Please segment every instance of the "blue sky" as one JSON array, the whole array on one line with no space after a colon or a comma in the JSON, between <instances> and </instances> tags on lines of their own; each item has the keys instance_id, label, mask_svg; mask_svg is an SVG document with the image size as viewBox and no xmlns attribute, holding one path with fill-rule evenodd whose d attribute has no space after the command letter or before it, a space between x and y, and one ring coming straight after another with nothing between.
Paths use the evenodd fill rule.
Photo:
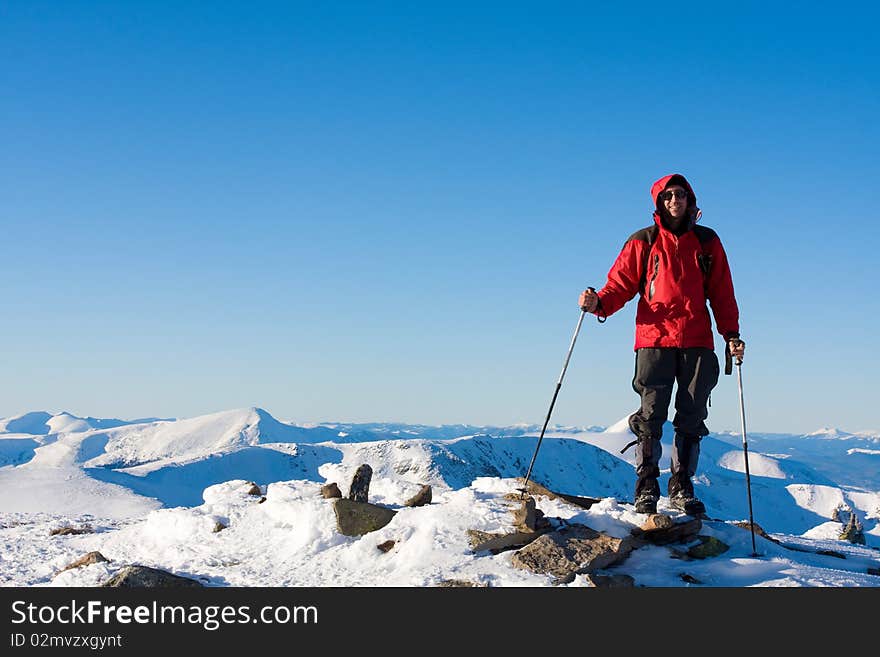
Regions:
<instances>
[{"instance_id":1,"label":"blue sky","mask_svg":"<svg viewBox=\"0 0 880 657\"><path fill-rule=\"evenodd\" d=\"M717 230L730 257L748 352L743 368L748 428L755 431L880 430L874 395L878 359L873 340L880 316L874 222L880 100L880 57L872 39L878 12L866 3L838 12L803 5L796 14L764 3L714 8L705 3L594 8L585 3L218 3L9 2L0 7L0 47L5 93L0 96L0 211L5 247L0 266L5 300L0 342L0 417L38 409L117 417L182 417L255 404L284 419L499 424L542 423L579 313L576 296L585 285L600 286L627 235L651 222L650 184L664 173L684 172L696 189L705 224ZM578 425L613 423L638 406L631 388L635 300L604 324L584 323L552 421ZM724 377L713 395L710 429L739 429L736 377Z\"/></svg>"}]
</instances>

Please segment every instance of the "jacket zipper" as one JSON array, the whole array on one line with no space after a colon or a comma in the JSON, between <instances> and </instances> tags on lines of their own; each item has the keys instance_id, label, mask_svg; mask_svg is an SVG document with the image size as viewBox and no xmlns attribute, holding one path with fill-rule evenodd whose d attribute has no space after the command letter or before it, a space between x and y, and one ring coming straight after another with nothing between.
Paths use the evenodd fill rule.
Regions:
<instances>
[{"instance_id":1,"label":"jacket zipper","mask_svg":"<svg viewBox=\"0 0 880 657\"><path fill-rule=\"evenodd\" d=\"M659 254L654 254L654 267L651 279L650 280L648 299L649 301L652 300L655 291L655 287L654 282L658 274L659 266Z\"/></svg>"}]
</instances>

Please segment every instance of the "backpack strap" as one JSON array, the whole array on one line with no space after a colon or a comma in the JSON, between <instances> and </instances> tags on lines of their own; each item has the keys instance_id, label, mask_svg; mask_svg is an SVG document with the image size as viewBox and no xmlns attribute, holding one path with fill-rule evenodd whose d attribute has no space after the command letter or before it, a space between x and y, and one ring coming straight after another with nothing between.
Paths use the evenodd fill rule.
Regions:
<instances>
[{"instance_id":1,"label":"backpack strap","mask_svg":"<svg viewBox=\"0 0 880 657\"><path fill-rule=\"evenodd\" d=\"M709 250L709 244L715 239L717 239L717 235L713 229L699 225L694 225L693 230L701 246L702 253L698 257L698 262L701 270L704 276L704 289L708 284L708 280L712 265L712 256Z\"/></svg>"},{"instance_id":2,"label":"backpack strap","mask_svg":"<svg viewBox=\"0 0 880 657\"><path fill-rule=\"evenodd\" d=\"M709 251L709 245L718 235L713 229L698 224L693 226L693 230L700 244L702 252L698 257L699 266L704 276L704 284L708 284L708 279L712 264L712 257ZM654 225L641 229L630 236L627 241L637 239L645 242L648 246L644 256L642 272L638 289L644 294L647 281L647 274L649 267L649 260L653 244L656 240L659 230L658 225Z\"/></svg>"},{"instance_id":3,"label":"backpack strap","mask_svg":"<svg viewBox=\"0 0 880 657\"><path fill-rule=\"evenodd\" d=\"M659 229L655 223L634 233L629 237L627 241L638 240L645 242L648 246L643 262L643 266L639 286L639 291L644 292L647 281L647 273L651 248L657 237Z\"/></svg>"}]
</instances>

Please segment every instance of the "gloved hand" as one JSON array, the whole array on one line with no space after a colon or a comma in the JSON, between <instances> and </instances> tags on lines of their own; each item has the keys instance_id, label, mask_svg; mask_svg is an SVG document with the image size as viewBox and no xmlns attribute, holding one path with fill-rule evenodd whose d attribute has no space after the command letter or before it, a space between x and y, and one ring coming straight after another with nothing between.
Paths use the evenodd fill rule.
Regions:
<instances>
[{"instance_id":1,"label":"gloved hand","mask_svg":"<svg viewBox=\"0 0 880 657\"><path fill-rule=\"evenodd\" d=\"M598 306L599 298L594 288L590 287L582 292L579 298L578 305L584 311L590 313L594 312Z\"/></svg>"},{"instance_id":2,"label":"gloved hand","mask_svg":"<svg viewBox=\"0 0 880 657\"><path fill-rule=\"evenodd\" d=\"M743 361L745 346L745 342L738 337L735 337L728 340L728 351L732 357L737 357L737 364L741 364Z\"/></svg>"}]
</instances>

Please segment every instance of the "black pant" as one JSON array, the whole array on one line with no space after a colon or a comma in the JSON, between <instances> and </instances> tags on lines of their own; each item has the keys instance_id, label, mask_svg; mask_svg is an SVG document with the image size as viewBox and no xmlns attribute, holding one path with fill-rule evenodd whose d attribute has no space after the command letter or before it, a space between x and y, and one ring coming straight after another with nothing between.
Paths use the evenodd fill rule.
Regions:
<instances>
[{"instance_id":1,"label":"black pant","mask_svg":"<svg viewBox=\"0 0 880 657\"><path fill-rule=\"evenodd\" d=\"M701 347L689 348L643 348L636 351L635 372L632 385L641 398L641 408L629 418L630 427L639 439L636 449L636 470L637 474L636 495L646 490L659 496L659 465L662 431L672 396L673 384L677 384L673 424L675 432L671 462L670 494L675 489L684 487L692 494L691 477L695 474L699 455L699 440L710 432L704 422L708 416L707 404L711 391L717 384L720 372L718 359L713 350Z\"/></svg>"}]
</instances>

